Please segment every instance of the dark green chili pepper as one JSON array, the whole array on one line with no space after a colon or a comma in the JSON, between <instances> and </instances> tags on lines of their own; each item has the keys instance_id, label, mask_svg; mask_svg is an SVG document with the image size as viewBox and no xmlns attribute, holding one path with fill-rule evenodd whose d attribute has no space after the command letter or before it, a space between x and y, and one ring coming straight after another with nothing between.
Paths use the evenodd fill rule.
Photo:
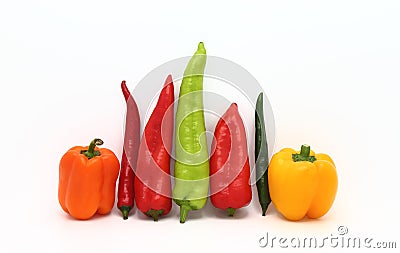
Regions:
<instances>
[{"instance_id":1,"label":"dark green chili pepper","mask_svg":"<svg viewBox=\"0 0 400 253\"><path fill-rule=\"evenodd\" d=\"M261 206L262 210L262 216L265 216L266 211L271 201L268 184L268 170L269 162L268 153L268 149L264 119L263 104L263 93L261 92L257 99L255 114L255 148L256 170L256 176L257 180L256 183L258 194L259 202Z\"/></svg>"}]
</instances>

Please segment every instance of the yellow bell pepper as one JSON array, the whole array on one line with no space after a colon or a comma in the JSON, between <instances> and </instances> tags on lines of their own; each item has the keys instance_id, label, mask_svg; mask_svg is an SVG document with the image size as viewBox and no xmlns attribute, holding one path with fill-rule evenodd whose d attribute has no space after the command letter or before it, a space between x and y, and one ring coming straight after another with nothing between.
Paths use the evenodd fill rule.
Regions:
<instances>
[{"instance_id":1,"label":"yellow bell pepper","mask_svg":"<svg viewBox=\"0 0 400 253\"><path fill-rule=\"evenodd\" d=\"M338 184L338 179L335 165L331 158L325 154L315 154L308 145L302 145L301 151L297 152L293 149L287 148L281 150L272 157L268 171L268 179L270 194L272 202L276 208L286 219L294 221L300 220L306 216L310 218L320 218L328 212L332 205L336 195Z\"/></svg>"}]
</instances>

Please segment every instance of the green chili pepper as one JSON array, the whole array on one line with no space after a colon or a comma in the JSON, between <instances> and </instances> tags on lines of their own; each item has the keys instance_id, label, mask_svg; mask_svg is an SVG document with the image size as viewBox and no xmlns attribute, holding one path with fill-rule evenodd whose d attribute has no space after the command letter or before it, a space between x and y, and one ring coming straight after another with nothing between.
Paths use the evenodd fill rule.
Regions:
<instances>
[{"instance_id":1,"label":"green chili pepper","mask_svg":"<svg viewBox=\"0 0 400 253\"><path fill-rule=\"evenodd\" d=\"M175 178L175 185L173 191L173 198L175 203L180 206L180 222L184 224L189 210L197 210L203 208L207 200L209 184L209 161L203 107L203 77L206 60L206 51L202 42L200 42L197 50L189 62L185 70L180 90L176 115L176 140L175 144L176 158L174 174Z\"/></svg>"},{"instance_id":2,"label":"green chili pepper","mask_svg":"<svg viewBox=\"0 0 400 253\"><path fill-rule=\"evenodd\" d=\"M268 151L265 126L264 120L263 103L263 93L260 93L257 99L255 114L255 128L256 126L255 135L255 147L256 169L256 175L257 179L256 183L258 194L259 201L262 209L262 216L265 216L266 211L268 206L271 202L269 191L268 180L268 168L269 164Z\"/></svg>"}]
</instances>

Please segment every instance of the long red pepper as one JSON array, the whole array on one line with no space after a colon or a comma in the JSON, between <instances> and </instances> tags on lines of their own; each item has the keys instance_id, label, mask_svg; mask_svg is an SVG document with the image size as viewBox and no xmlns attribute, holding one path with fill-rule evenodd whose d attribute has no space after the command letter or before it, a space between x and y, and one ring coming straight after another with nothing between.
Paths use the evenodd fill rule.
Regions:
<instances>
[{"instance_id":1,"label":"long red pepper","mask_svg":"<svg viewBox=\"0 0 400 253\"><path fill-rule=\"evenodd\" d=\"M147 123L141 140L134 183L135 199L137 207L143 213L157 221L159 216L169 214L172 205L171 194L170 161L170 154L172 146L173 131L174 111L173 103L174 101L174 88L171 75L169 75L166 80L163 88L159 96L158 102Z\"/></svg>"},{"instance_id":2,"label":"long red pepper","mask_svg":"<svg viewBox=\"0 0 400 253\"><path fill-rule=\"evenodd\" d=\"M233 103L219 120L215 128L214 137L212 144L212 155L210 159L210 178L211 202L216 207L227 211L229 216L233 216L236 209L243 207L249 204L252 198L252 193L250 183L250 170L247 146L246 134L243 122L238 110L237 104Z\"/></svg>"},{"instance_id":3,"label":"long red pepper","mask_svg":"<svg viewBox=\"0 0 400 253\"><path fill-rule=\"evenodd\" d=\"M134 170L136 165L140 139L140 118L137 105L133 97L130 93L126 85L126 81L122 81L121 87L127 106L124 141L123 148L123 152L121 162L121 168L119 177L118 192L118 201L117 206L122 213L124 220L128 219L129 212L134 207Z\"/></svg>"}]
</instances>

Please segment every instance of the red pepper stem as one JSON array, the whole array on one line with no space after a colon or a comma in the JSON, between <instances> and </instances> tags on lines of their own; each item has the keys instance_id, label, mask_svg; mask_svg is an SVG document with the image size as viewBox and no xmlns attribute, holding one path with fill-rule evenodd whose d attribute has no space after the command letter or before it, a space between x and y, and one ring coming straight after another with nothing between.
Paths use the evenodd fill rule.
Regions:
<instances>
[{"instance_id":1,"label":"red pepper stem","mask_svg":"<svg viewBox=\"0 0 400 253\"><path fill-rule=\"evenodd\" d=\"M185 223L187 216L188 212L192 209L188 206L186 205L181 205L180 210L180 223Z\"/></svg>"},{"instance_id":2,"label":"red pepper stem","mask_svg":"<svg viewBox=\"0 0 400 253\"><path fill-rule=\"evenodd\" d=\"M306 157L308 157L310 154L311 149L309 145L304 144L304 145L301 146L301 148L300 155Z\"/></svg>"},{"instance_id":3,"label":"red pepper stem","mask_svg":"<svg viewBox=\"0 0 400 253\"><path fill-rule=\"evenodd\" d=\"M97 138L94 138L96 139L92 140L88 148L88 150L83 150L82 149L81 154L83 154L89 159L93 158L93 157L101 155L99 154L101 153L97 150L95 150L96 145L100 146L101 145L104 143L101 139Z\"/></svg>"},{"instance_id":4,"label":"red pepper stem","mask_svg":"<svg viewBox=\"0 0 400 253\"><path fill-rule=\"evenodd\" d=\"M229 207L228 209L227 207L228 216L233 217L236 209Z\"/></svg>"},{"instance_id":5,"label":"red pepper stem","mask_svg":"<svg viewBox=\"0 0 400 253\"><path fill-rule=\"evenodd\" d=\"M122 213L124 221L125 220L127 220L129 215L129 213L131 209L131 207L127 206L120 206L119 208Z\"/></svg>"},{"instance_id":6,"label":"red pepper stem","mask_svg":"<svg viewBox=\"0 0 400 253\"><path fill-rule=\"evenodd\" d=\"M154 221L158 221L160 214L161 216L164 211L164 210L160 209L162 210L158 210L150 209L150 210L146 212L146 216L147 215L153 218Z\"/></svg>"}]
</instances>

